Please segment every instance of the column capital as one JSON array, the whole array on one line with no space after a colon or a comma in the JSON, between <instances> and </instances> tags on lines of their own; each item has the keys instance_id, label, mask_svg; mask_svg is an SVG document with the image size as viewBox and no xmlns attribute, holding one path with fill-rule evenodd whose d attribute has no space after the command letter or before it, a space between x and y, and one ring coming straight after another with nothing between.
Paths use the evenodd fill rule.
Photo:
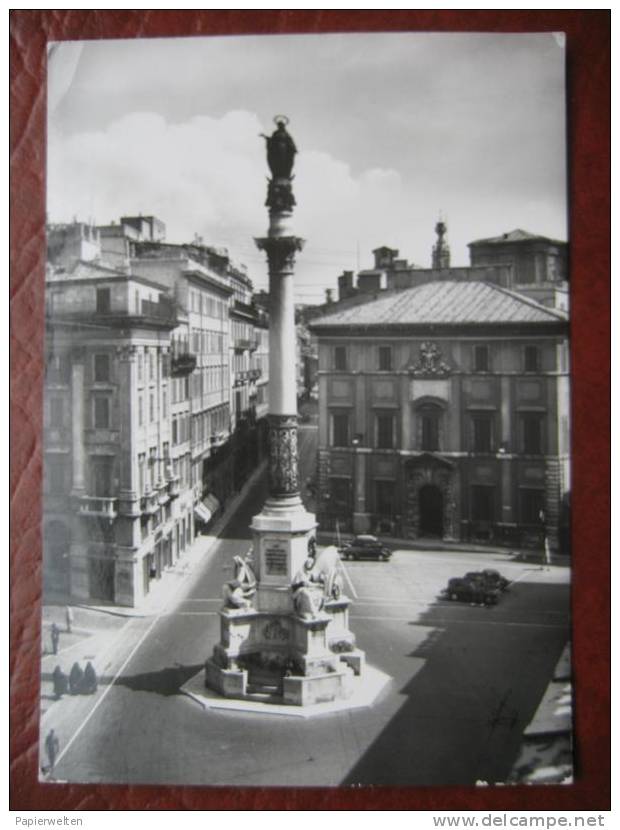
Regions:
<instances>
[{"instance_id":1,"label":"column capital","mask_svg":"<svg viewBox=\"0 0 620 830\"><path fill-rule=\"evenodd\" d=\"M137 357L137 353L138 351L137 346L130 344L125 345L116 347L116 352L119 357L121 361L135 361Z\"/></svg>"},{"instance_id":2,"label":"column capital","mask_svg":"<svg viewBox=\"0 0 620 830\"><path fill-rule=\"evenodd\" d=\"M274 275L292 273L295 262L295 253L302 250L305 243L304 239L294 236L269 236L267 237L255 238L255 243L259 250L264 250L267 255L270 273Z\"/></svg>"}]
</instances>

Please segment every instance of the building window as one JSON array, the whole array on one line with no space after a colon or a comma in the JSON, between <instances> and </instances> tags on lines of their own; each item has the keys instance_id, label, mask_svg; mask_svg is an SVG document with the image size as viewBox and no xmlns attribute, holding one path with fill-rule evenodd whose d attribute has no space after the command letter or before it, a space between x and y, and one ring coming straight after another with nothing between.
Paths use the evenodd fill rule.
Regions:
<instances>
[{"instance_id":1,"label":"building window","mask_svg":"<svg viewBox=\"0 0 620 830\"><path fill-rule=\"evenodd\" d=\"M64 400L60 397L54 397L50 399L50 411L49 424L50 428L56 429L61 428L64 424Z\"/></svg>"},{"instance_id":2,"label":"building window","mask_svg":"<svg viewBox=\"0 0 620 830\"><path fill-rule=\"evenodd\" d=\"M66 489L66 470L67 468L65 456L53 454L55 455L48 454L45 460L46 486L47 493L59 494L64 493Z\"/></svg>"},{"instance_id":3,"label":"building window","mask_svg":"<svg viewBox=\"0 0 620 830\"><path fill-rule=\"evenodd\" d=\"M95 382L110 382L110 360L108 354L94 354L94 378Z\"/></svg>"},{"instance_id":4,"label":"building window","mask_svg":"<svg viewBox=\"0 0 620 830\"><path fill-rule=\"evenodd\" d=\"M143 382L143 356L142 352L138 352L137 365L138 382Z\"/></svg>"},{"instance_id":5,"label":"building window","mask_svg":"<svg viewBox=\"0 0 620 830\"><path fill-rule=\"evenodd\" d=\"M543 450L543 434L544 416L539 413L525 413L521 415L521 430L522 452L526 454L542 454Z\"/></svg>"},{"instance_id":6,"label":"building window","mask_svg":"<svg viewBox=\"0 0 620 830\"><path fill-rule=\"evenodd\" d=\"M110 288L98 288L96 291L96 311L104 313L109 312L111 308L111 293Z\"/></svg>"},{"instance_id":7,"label":"building window","mask_svg":"<svg viewBox=\"0 0 620 830\"><path fill-rule=\"evenodd\" d=\"M90 456L91 490L90 495L97 497L110 498L113 494L112 484L113 460L112 456Z\"/></svg>"},{"instance_id":8,"label":"building window","mask_svg":"<svg viewBox=\"0 0 620 830\"><path fill-rule=\"evenodd\" d=\"M173 417L172 422L172 444L175 445L178 443L178 419L175 417Z\"/></svg>"},{"instance_id":9,"label":"building window","mask_svg":"<svg viewBox=\"0 0 620 830\"><path fill-rule=\"evenodd\" d=\"M490 363L489 358L489 347L486 345L476 345L474 348L474 371L479 372L488 372Z\"/></svg>"},{"instance_id":10,"label":"building window","mask_svg":"<svg viewBox=\"0 0 620 830\"><path fill-rule=\"evenodd\" d=\"M347 351L345 346L336 346L334 349L334 366L335 370L340 371L347 371Z\"/></svg>"},{"instance_id":11,"label":"building window","mask_svg":"<svg viewBox=\"0 0 620 830\"><path fill-rule=\"evenodd\" d=\"M540 358L540 350L538 346L529 345L524 347L524 372L539 372L541 367Z\"/></svg>"},{"instance_id":12,"label":"building window","mask_svg":"<svg viewBox=\"0 0 620 830\"><path fill-rule=\"evenodd\" d=\"M418 437L419 435L419 445L422 451L434 452L440 450L440 429L441 425L442 411L440 407L436 405L429 404L422 407L418 410L419 426Z\"/></svg>"},{"instance_id":13,"label":"building window","mask_svg":"<svg viewBox=\"0 0 620 830\"><path fill-rule=\"evenodd\" d=\"M383 346L379 348L378 352L379 360L379 367L378 367L380 371L392 371L392 348L388 346Z\"/></svg>"},{"instance_id":14,"label":"building window","mask_svg":"<svg viewBox=\"0 0 620 830\"><path fill-rule=\"evenodd\" d=\"M472 416L472 451L478 453L488 453L493 451L493 413L474 413Z\"/></svg>"},{"instance_id":15,"label":"building window","mask_svg":"<svg viewBox=\"0 0 620 830\"><path fill-rule=\"evenodd\" d=\"M395 417L393 413L382 413L376 415L376 446L380 449L394 449Z\"/></svg>"},{"instance_id":16,"label":"building window","mask_svg":"<svg viewBox=\"0 0 620 830\"><path fill-rule=\"evenodd\" d=\"M166 418L167 416L167 392L165 388L162 391L162 418Z\"/></svg>"},{"instance_id":17,"label":"building window","mask_svg":"<svg viewBox=\"0 0 620 830\"><path fill-rule=\"evenodd\" d=\"M154 395L152 392L149 396L149 420L151 424L155 421L155 400Z\"/></svg>"},{"instance_id":18,"label":"building window","mask_svg":"<svg viewBox=\"0 0 620 830\"><path fill-rule=\"evenodd\" d=\"M536 525L541 525L541 515L544 510L544 490L538 489L526 489L524 488L520 490L520 520L521 524Z\"/></svg>"},{"instance_id":19,"label":"building window","mask_svg":"<svg viewBox=\"0 0 620 830\"><path fill-rule=\"evenodd\" d=\"M495 487L484 485L474 485L471 489L471 520L475 522L494 522L494 501Z\"/></svg>"},{"instance_id":20,"label":"building window","mask_svg":"<svg viewBox=\"0 0 620 830\"><path fill-rule=\"evenodd\" d=\"M94 425L96 429L105 429L110 427L110 402L108 397L98 396L94 398Z\"/></svg>"},{"instance_id":21,"label":"building window","mask_svg":"<svg viewBox=\"0 0 620 830\"><path fill-rule=\"evenodd\" d=\"M348 447L350 444L349 417L349 413L332 413L332 446L337 447Z\"/></svg>"},{"instance_id":22,"label":"building window","mask_svg":"<svg viewBox=\"0 0 620 830\"><path fill-rule=\"evenodd\" d=\"M157 451L156 447L149 448L149 480L150 488L154 489L157 476L157 472L156 468L157 462Z\"/></svg>"},{"instance_id":23,"label":"building window","mask_svg":"<svg viewBox=\"0 0 620 830\"><path fill-rule=\"evenodd\" d=\"M138 399L138 426L143 426L144 421L144 417L143 396L139 394Z\"/></svg>"},{"instance_id":24,"label":"building window","mask_svg":"<svg viewBox=\"0 0 620 830\"><path fill-rule=\"evenodd\" d=\"M377 480L375 483L375 509L378 514L384 516L390 516L394 514L395 490L395 481L389 481Z\"/></svg>"},{"instance_id":25,"label":"building window","mask_svg":"<svg viewBox=\"0 0 620 830\"><path fill-rule=\"evenodd\" d=\"M69 380L71 368L66 355L52 355L46 367L46 380L51 383L63 384L67 384Z\"/></svg>"},{"instance_id":26,"label":"building window","mask_svg":"<svg viewBox=\"0 0 620 830\"><path fill-rule=\"evenodd\" d=\"M334 477L329 479L329 512L333 515L345 520L350 516L352 509L352 483L350 478L338 478Z\"/></svg>"},{"instance_id":27,"label":"building window","mask_svg":"<svg viewBox=\"0 0 620 830\"><path fill-rule=\"evenodd\" d=\"M149 351L149 380L152 381L155 379L155 356L153 351Z\"/></svg>"},{"instance_id":28,"label":"building window","mask_svg":"<svg viewBox=\"0 0 620 830\"><path fill-rule=\"evenodd\" d=\"M144 494L145 490L145 460L146 458L145 453L139 453L138 456L138 465L139 487L139 493L140 495Z\"/></svg>"}]
</instances>

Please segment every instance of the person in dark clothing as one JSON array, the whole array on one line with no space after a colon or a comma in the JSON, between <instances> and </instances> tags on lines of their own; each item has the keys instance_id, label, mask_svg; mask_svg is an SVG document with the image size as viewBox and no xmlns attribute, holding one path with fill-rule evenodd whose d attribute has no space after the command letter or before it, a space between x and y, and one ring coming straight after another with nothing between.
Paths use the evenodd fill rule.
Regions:
<instances>
[{"instance_id":1,"label":"person in dark clothing","mask_svg":"<svg viewBox=\"0 0 620 830\"><path fill-rule=\"evenodd\" d=\"M47 771L50 776L52 775L59 750L59 741L53 729L51 729L46 738L45 743L46 754L47 754L49 765Z\"/></svg>"},{"instance_id":2,"label":"person in dark clothing","mask_svg":"<svg viewBox=\"0 0 620 830\"><path fill-rule=\"evenodd\" d=\"M57 655L60 636L60 631L56 623L52 623L51 630L52 654Z\"/></svg>"},{"instance_id":3,"label":"person in dark clothing","mask_svg":"<svg viewBox=\"0 0 620 830\"><path fill-rule=\"evenodd\" d=\"M97 676L94 668L91 662L89 661L86 666L84 671L82 689L85 694L94 694L97 690Z\"/></svg>"},{"instance_id":4,"label":"person in dark clothing","mask_svg":"<svg viewBox=\"0 0 620 830\"><path fill-rule=\"evenodd\" d=\"M69 677L69 690L72 695L79 694L81 690L83 681L83 671L77 662L75 662L72 667Z\"/></svg>"},{"instance_id":5,"label":"person in dark clothing","mask_svg":"<svg viewBox=\"0 0 620 830\"><path fill-rule=\"evenodd\" d=\"M57 665L52 675L54 692L56 699L60 699L64 693L66 695L68 682L67 677L59 665Z\"/></svg>"}]
</instances>

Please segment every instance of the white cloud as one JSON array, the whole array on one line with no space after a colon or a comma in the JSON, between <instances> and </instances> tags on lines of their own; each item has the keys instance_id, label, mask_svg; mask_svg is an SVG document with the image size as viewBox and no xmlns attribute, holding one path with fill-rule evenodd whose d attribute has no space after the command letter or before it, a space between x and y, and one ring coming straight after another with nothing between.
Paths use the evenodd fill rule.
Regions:
<instances>
[{"instance_id":1,"label":"white cloud","mask_svg":"<svg viewBox=\"0 0 620 830\"><path fill-rule=\"evenodd\" d=\"M51 221L69 221L75 216L104 224L130 213L156 214L167 223L169 241L187 241L198 231L210 244L227 245L239 261L247 261L256 284L264 284L263 256L254 250L252 239L265 231L268 217L264 204L268 171L259 118L251 112L232 111L217 119L201 115L181 124L170 124L160 115L146 112L127 115L110 124L105 131L79 133L66 137L52 130L49 137L48 191L48 213ZM355 249L358 242L366 249L370 240L383 241L407 199L400 176L395 170L373 168L354 176L348 164L325 153L309 151L298 155L294 186L297 199L296 222L299 234L309 239L306 254L299 257L299 284L316 287L319 294L327 283L333 283L343 267L355 267Z\"/></svg>"}]
</instances>

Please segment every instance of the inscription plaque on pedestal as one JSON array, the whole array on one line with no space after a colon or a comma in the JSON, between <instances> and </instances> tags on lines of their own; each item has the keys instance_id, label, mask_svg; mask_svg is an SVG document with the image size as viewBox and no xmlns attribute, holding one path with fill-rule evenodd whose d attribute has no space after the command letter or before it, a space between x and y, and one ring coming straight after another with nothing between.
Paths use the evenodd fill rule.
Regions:
<instances>
[{"instance_id":1,"label":"inscription plaque on pedestal","mask_svg":"<svg viewBox=\"0 0 620 830\"><path fill-rule=\"evenodd\" d=\"M287 549L286 545L278 541L266 540L264 553L265 575L270 576L288 576L288 562Z\"/></svg>"}]
</instances>

